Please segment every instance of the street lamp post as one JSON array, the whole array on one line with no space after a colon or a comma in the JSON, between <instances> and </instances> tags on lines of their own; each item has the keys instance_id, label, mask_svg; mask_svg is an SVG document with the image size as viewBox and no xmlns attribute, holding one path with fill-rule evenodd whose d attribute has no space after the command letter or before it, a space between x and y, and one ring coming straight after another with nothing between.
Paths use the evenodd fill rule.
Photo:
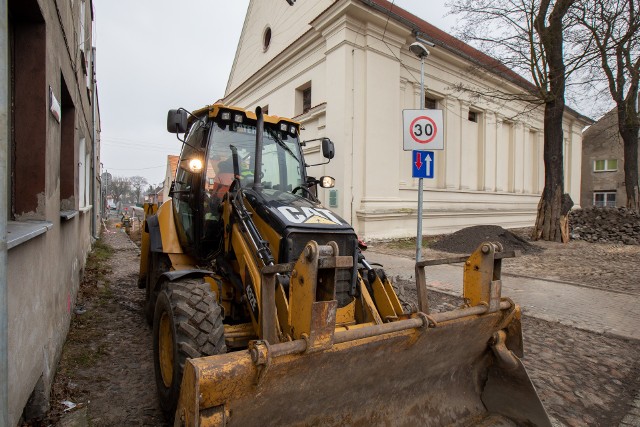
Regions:
<instances>
[{"instance_id":1,"label":"street lamp post","mask_svg":"<svg viewBox=\"0 0 640 427\"><path fill-rule=\"evenodd\" d=\"M420 109L423 110L425 101L424 86L424 62L430 53L422 43L418 42L415 42L410 45L409 50L420 59L421 64L420 81ZM422 259L421 252L422 254L422 223L423 201L423 178L419 178L418 195L418 208L416 250L416 263Z\"/></svg>"}]
</instances>

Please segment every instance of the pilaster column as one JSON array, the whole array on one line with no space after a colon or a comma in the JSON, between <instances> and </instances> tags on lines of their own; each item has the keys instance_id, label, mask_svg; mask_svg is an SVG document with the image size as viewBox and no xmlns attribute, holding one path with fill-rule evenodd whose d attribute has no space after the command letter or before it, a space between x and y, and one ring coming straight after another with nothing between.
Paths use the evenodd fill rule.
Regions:
<instances>
[{"instance_id":1,"label":"pilaster column","mask_svg":"<svg viewBox=\"0 0 640 427\"><path fill-rule=\"evenodd\" d=\"M448 189L459 189L460 185L460 171L461 139L460 116L460 101L455 98L446 98L443 102L445 103L447 112L445 120L446 121L445 130L445 163L446 167L445 174L445 187Z\"/></svg>"},{"instance_id":2,"label":"pilaster column","mask_svg":"<svg viewBox=\"0 0 640 427\"><path fill-rule=\"evenodd\" d=\"M496 191L508 191L509 172L510 168L509 143L509 133L505 123L505 117L500 114L496 114L496 176Z\"/></svg>"},{"instance_id":3,"label":"pilaster column","mask_svg":"<svg viewBox=\"0 0 640 427\"><path fill-rule=\"evenodd\" d=\"M468 117L470 106L469 102L461 101L460 104L460 111L459 124L461 132L460 139L460 166L459 170L460 174L460 189L467 189L471 188L473 173L475 169L474 164L477 160L477 146L474 147L478 135L472 138Z\"/></svg>"},{"instance_id":4,"label":"pilaster column","mask_svg":"<svg viewBox=\"0 0 640 427\"><path fill-rule=\"evenodd\" d=\"M421 93L420 87L420 83L418 82L413 82L414 105L414 109L420 109L420 91Z\"/></svg>"},{"instance_id":5,"label":"pilaster column","mask_svg":"<svg viewBox=\"0 0 640 427\"><path fill-rule=\"evenodd\" d=\"M496 169L497 133L496 114L492 111L486 111L485 115L484 152L484 168L483 191L495 191L496 185Z\"/></svg>"},{"instance_id":6,"label":"pilaster column","mask_svg":"<svg viewBox=\"0 0 640 427\"><path fill-rule=\"evenodd\" d=\"M524 124L520 121L514 122L514 154L513 158L514 166L514 184L513 191L517 193L523 193L524 189L524 166L525 162L524 139Z\"/></svg>"},{"instance_id":7,"label":"pilaster column","mask_svg":"<svg viewBox=\"0 0 640 427\"><path fill-rule=\"evenodd\" d=\"M523 124L523 131L524 141L523 150L524 155L523 160L523 192L528 194L532 193L533 183L533 163L535 159L532 146L533 146L532 140L533 136L529 125Z\"/></svg>"}]
</instances>

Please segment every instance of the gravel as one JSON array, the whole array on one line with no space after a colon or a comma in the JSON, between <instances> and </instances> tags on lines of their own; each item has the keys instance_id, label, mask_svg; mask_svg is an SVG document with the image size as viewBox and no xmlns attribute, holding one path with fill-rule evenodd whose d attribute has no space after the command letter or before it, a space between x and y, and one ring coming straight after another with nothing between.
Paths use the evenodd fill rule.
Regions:
<instances>
[{"instance_id":1,"label":"gravel","mask_svg":"<svg viewBox=\"0 0 640 427\"><path fill-rule=\"evenodd\" d=\"M518 251L526 253L532 253L540 251L537 247L531 244L521 237L497 225L482 225L476 226L468 227L451 234L442 236L430 246L433 249L445 252L470 254L482 243L488 241L501 243L505 251Z\"/></svg>"}]
</instances>

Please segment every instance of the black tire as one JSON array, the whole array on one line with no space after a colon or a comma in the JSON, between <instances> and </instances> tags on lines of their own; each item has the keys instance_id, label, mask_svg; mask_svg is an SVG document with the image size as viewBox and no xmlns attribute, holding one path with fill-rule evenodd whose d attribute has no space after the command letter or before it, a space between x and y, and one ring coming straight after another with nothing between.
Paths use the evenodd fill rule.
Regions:
<instances>
[{"instance_id":1,"label":"black tire","mask_svg":"<svg viewBox=\"0 0 640 427\"><path fill-rule=\"evenodd\" d=\"M179 395L183 372L186 359L226 353L222 310L208 284L204 283L202 279L182 279L165 285L158 295L154 314L153 335L154 364L156 385L161 408L169 423L173 422Z\"/></svg>"},{"instance_id":2,"label":"black tire","mask_svg":"<svg viewBox=\"0 0 640 427\"><path fill-rule=\"evenodd\" d=\"M158 283L160 275L170 270L171 262L166 254L154 252L149 252L148 257L146 281L146 296L144 310L145 318L149 326L153 327L155 309L158 292Z\"/></svg>"}]
</instances>

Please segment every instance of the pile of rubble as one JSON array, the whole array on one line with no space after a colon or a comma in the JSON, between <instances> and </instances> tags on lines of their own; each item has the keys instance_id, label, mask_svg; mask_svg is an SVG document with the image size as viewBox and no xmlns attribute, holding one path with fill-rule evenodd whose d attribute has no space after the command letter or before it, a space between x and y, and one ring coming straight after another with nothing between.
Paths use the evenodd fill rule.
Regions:
<instances>
[{"instance_id":1,"label":"pile of rubble","mask_svg":"<svg viewBox=\"0 0 640 427\"><path fill-rule=\"evenodd\" d=\"M611 208L592 207L583 209L576 209L570 212L569 220L571 239L582 240L589 242L614 243L621 243L629 245L640 245L640 214L631 210L622 207L618 208Z\"/></svg>"}]
</instances>

